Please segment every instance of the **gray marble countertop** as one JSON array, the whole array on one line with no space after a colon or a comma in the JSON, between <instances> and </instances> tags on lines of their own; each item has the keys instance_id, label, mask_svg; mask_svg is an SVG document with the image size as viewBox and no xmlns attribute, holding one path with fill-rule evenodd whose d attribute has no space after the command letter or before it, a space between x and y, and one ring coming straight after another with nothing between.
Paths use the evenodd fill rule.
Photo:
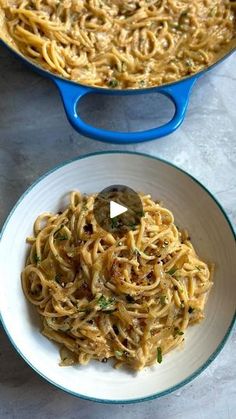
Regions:
<instances>
[{"instance_id":1,"label":"gray marble countertop","mask_svg":"<svg viewBox=\"0 0 236 419\"><path fill-rule=\"evenodd\" d=\"M177 132L168 137L152 142L129 146L113 146L94 141L81 136L73 130L66 119L58 92L52 82L37 75L26 68L9 53L0 46L0 192L1 196L0 217L0 224L4 221L10 209L22 193L36 178L62 161L93 151L123 149L144 152L169 160L189 172L207 186L216 196L225 208L232 222L236 222L236 65L235 55L206 75L198 82L193 91L187 116L183 125ZM45 419L53 418L108 419L132 418L199 419L236 419L236 330L235 328L223 350L212 364L195 380L181 389L160 399L135 405L118 405L110 406L81 400L64 393L45 382L17 355L2 329L0 329L0 418ZM90 121L95 121L103 127L124 130L147 129L168 118L172 109L165 104L167 100L157 95L145 96L111 98L107 97L95 97L85 100L81 107L82 116Z\"/></svg>"}]
</instances>

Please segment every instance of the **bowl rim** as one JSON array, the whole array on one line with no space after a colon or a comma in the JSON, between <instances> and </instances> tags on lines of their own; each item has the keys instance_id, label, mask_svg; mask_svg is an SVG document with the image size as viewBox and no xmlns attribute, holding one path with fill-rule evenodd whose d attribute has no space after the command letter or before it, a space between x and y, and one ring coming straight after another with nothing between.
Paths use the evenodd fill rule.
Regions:
<instances>
[{"instance_id":1,"label":"bowl rim","mask_svg":"<svg viewBox=\"0 0 236 419\"><path fill-rule=\"evenodd\" d=\"M102 399L94 397L86 396L70 390L55 382L39 371L26 357L15 343L13 338L7 328L0 310L0 321L7 336L15 350L34 371L41 377L45 379L48 383L69 394L84 400L107 404L130 404L153 400L172 393L189 383L204 371L209 366L222 350L233 328L236 318L236 309L231 322L223 338L215 350L205 362L195 371L186 378L177 384L157 393L148 396L131 399L118 400L108 399ZM206 192L215 203L222 214L228 225L235 241L236 239L236 234L232 224L226 212L216 197L198 180L186 171L165 159L144 153L132 151L110 150L112 151L102 151L85 154L65 161L57 165L53 168L46 172L34 181L19 198L7 217L0 231L0 246L4 235L4 232L12 216L19 205L24 200L25 196L29 194L33 188L45 178L51 174L65 166L77 161L96 156L101 155L118 154L135 155L156 160L170 166L188 177L198 185L202 190Z\"/></svg>"}]
</instances>

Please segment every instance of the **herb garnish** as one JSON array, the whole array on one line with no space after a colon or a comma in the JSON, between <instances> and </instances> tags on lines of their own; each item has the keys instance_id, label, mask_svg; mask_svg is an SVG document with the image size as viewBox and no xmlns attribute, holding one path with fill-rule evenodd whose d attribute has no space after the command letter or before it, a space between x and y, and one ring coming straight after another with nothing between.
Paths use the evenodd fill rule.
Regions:
<instances>
[{"instance_id":1,"label":"herb garnish","mask_svg":"<svg viewBox=\"0 0 236 419\"><path fill-rule=\"evenodd\" d=\"M88 209L87 205L84 203L83 204L81 210L83 211L87 211Z\"/></svg>"},{"instance_id":2,"label":"herb garnish","mask_svg":"<svg viewBox=\"0 0 236 419\"><path fill-rule=\"evenodd\" d=\"M33 259L36 264L41 261L41 259L37 254L36 252L33 257Z\"/></svg>"},{"instance_id":3,"label":"herb garnish","mask_svg":"<svg viewBox=\"0 0 236 419\"><path fill-rule=\"evenodd\" d=\"M158 347L157 350L157 362L160 363L162 362L162 351L161 347Z\"/></svg>"},{"instance_id":4,"label":"herb garnish","mask_svg":"<svg viewBox=\"0 0 236 419\"><path fill-rule=\"evenodd\" d=\"M115 353L115 356L120 357L124 354L122 353L124 352L116 350L114 353Z\"/></svg>"},{"instance_id":5,"label":"herb garnish","mask_svg":"<svg viewBox=\"0 0 236 419\"><path fill-rule=\"evenodd\" d=\"M119 225L119 219L118 221L117 217L115 217L111 219L111 225L112 229L117 228Z\"/></svg>"},{"instance_id":6,"label":"herb garnish","mask_svg":"<svg viewBox=\"0 0 236 419\"><path fill-rule=\"evenodd\" d=\"M161 295L160 297L160 301L161 305L166 305L166 296L165 295Z\"/></svg>"},{"instance_id":7,"label":"herb garnish","mask_svg":"<svg viewBox=\"0 0 236 419\"><path fill-rule=\"evenodd\" d=\"M108 86L112 88L116 88L118 85L118 80L114 79L110 79L108 82Z\"/></svg>"},{"instance_id":8,"label":"herb garnish","mask_svg":"<svg viewBox=\"0 0 236 419\"><path fill-rule=\"evenodd\" d=\"M191 314L194 310L194 308L190 306L188 310L188 314L189 312Z\"/></svg>"},{"instance_id":9,"label":"herb garnish","mask_svg":"<svg viewBox=\"0 0 236 419\"><path fill-rule=\"evenodd\" d=\"M64 235L59 232L58 232L56 236L54 235L56 240L63 241L68 239L68 237L65 233Z\"/></svg>"},{"instance_id":10,"label":"herb garnish","mask_svg":"<svg viewBox=\"0 0 236 419\"><path fill-rule=\"evenodd\" d=\"M168 271L167 272L169 275L173 275L177 270L177 268L173 267Z\"/></svg>"},{"instance_id":11,"label":"herb garnish","mask_svg":"<svg viewBox=\"0 0 236 419\"><path fill-rule=\"evenodd\" d=\"M110 298L106 298L106 297L102 295L99 299L98 302L99 305L102 310L105 310L111 305L115 302L115 298L114 297Z\"/></svg>"},{"instance_id":12,"label":"herb garnish","mask_svg":"<svg viewBox=\"0 0 236 419\"><path fill-rule=\"evenodd\" d=\"M174 327L174 329L173 336L176 337L178 335L182 335L185 333L178 328L179 327Z\"/></svg>"}]
</instances>

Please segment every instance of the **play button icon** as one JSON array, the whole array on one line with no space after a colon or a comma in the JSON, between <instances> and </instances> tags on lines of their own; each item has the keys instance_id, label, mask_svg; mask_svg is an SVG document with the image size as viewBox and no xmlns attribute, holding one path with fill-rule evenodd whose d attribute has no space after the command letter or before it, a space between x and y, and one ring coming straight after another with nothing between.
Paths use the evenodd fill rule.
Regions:
<instances>
[{"instance_id":1,"label":"play button icon","mask_svg":"<svg viewBox=\"0 0 236 419\"><path fill-rule=\"evenodd\" d=\"M128 208L113 201L110 201L110 218L112 218L117 217L117 216L122 214L127 211L128 211Z\"/></svg>"},{"instance_id":2,"label":"play button icon","mask_svg":"<svg viewBox=\"0 0 236 419\"><path fill-rule=\"evenodd\" d=\"M131 230L135 230L139 224L142 216L144 215L141 199L138 193L137 193L132 189L124 185L112 185L102 190L96 197L94 203L94 215L97 222L102 229L110 233L121 236Z\"/></svg>"}]
</instances>

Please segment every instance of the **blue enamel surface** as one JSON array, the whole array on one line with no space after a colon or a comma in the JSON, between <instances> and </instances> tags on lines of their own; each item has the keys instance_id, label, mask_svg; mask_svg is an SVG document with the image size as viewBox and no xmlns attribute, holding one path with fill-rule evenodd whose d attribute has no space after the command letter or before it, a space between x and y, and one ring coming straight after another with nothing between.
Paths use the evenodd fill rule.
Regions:
<instances>
[{"instance_id":1,"label":"blue enamel surface","mask_svg":"<svg viewBox=\"0 0 236 419\"><path fill-rule=\"evenodd\" d=\"M159 127L141 132L124 132L110 131L94 127L88 124L80 118L78 111L78 104L81 98L88 94L98 92L96 90L78 85L77 86L65 80L59 79L54 80L60 91L63 101L65 110L69 121L76 130L82 134L97 140L119 144L128 144L148 141L163 137L175 131L181 124L183 122L189 100L191 90L199 75L193 77L175 84L162 87L143 90L131 90L127 91L117 90L108 90L102 89L102 93L111 95L128 93L129 94L135 94L155 92L161 93L171 99L175 106L175 113L171 121Z\"/></svg>"},{"instance_id":2,"label":"blue enamel surface","mask_svg":"<svg viewBox=\"0 0 236 419\"><path fill-rule=\"evenodd\" d=\"M115 400L99 399L82 395L68 390L68 389L61 386L49 379L34 367L16 345L8 330L0 311L0 320L6 333L14 348L28 364L31 368L47 381L51 384L68 393L82 399L103 403L112 404L126 404L135 403L152 400L167 395L189 383L205 370L213 361L223 348L233 328L236 318L236 313L235 313L229 326L223 338L218 346L205 363L192 374L176 385L171 387L164 391L142 398L137 398L129 400ZM109 151L105 152L97 152L72 159L61 164L49 171L34 182L25 192L17 202L11 211L4 224L0 233L0 242L8 223L18 206L22 201L38 183L50 174L72 162L98 155L107 155L111 154L124 155L124 154L137 155L163 162L168 165L175 168L179 172L183 173L190 178L197 184L212 198L221 212L227 223L235 240L236 236L232 225L225 211L221 205L211 192L195 178L183 170L177 167L173 164L165 160L142 153L133 152L125 151L127 152L117 151Z\"/></svg>"},{"instance_id":3,"label":"blue enamel surface","mask_svg":"<svg viewBox=\"0 0 236 419\"><path fill-rule=\"evenodd\" d=\"M33 64L15 51L8 45L2 41L0 42L13 52L16 56L22 60L35 71L42 75L51 79L58 87L62 98L67 117L72 126L80 133L85 136L104 142L119 144L129 144L148 141L160 138L168 135L175 131L182 123L185 116L189 101L191 90L198 78L211 69L217 64L225 59L235 51L235 48L227 54L217 63L197 74L174 83L163 86L144 89L129 89L123 90L92 87L87 87L71 81L63 79ZM175 113L173 119L162 126L142 132L123 132L111 131L97 128L88 124L79 117L77 105L82 97L88 94L92 93L114 95L129 95L149 93L154 93L156 92L160 93L171 99L175 107Z\"/></svg>"}]
</instances>

